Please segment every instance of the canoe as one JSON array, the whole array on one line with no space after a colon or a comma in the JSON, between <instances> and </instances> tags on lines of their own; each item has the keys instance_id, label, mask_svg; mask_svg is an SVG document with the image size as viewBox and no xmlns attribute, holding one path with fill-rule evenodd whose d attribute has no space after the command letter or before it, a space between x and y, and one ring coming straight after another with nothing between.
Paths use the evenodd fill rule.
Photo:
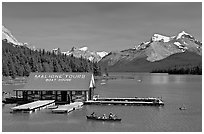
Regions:
<instances>
[{"instance_id":1,"label":"canoe","mask_svg":"<svg viewBox=\"0 0 204 134\"><path fill-rule=\"evenodd\" d=\"M86 116L88 120L89 119L93 120L106 121L121 121L121 119L119 118L111 118L113 119L109 118L105 118L105 119L101 117L97 117L96 115L96 117L90 116Z\"/></svg>"}]
</instances>

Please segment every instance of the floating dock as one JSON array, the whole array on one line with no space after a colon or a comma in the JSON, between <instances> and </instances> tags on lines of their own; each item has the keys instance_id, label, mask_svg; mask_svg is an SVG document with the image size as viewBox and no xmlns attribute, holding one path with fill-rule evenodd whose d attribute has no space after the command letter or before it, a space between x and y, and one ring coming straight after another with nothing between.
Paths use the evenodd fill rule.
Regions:
<instances>
[{"instance_id":1,"label":"floating dock","mask_svg":"<svg viewBox=\"0 0 204 134\"><path fill-rule=\"evenodd\" d=\"M91 105L93 104L98 105L103 105L101 104L110 105L148 105L153 106L164 105L163 101L159 98L150 97L144 98L146 97L142 98L137 97L133 98L94 98L93 100L85 101L84 104Z\"/></svg>"},{"instance_id":2,"label":"floating dock","mask_svg":"<svg viewBox=\"0 0 204 134\"><path fill-rule=\"evenodd\" d=\"M40 109L42 109L48 106L54 105L55 104L55 100L40 100L36 101L29 103L21 105L11 108L14 112L17 111L28 111L29 112L34 111Z\"/></svg>"},{"instance_id":3,"label":"floating dock","mask_svg":"<svg viewBox=\"0 0 204 134\"><path fill-rule=\"evenodd\" d=\"M76 110L82 108L83 104L82 102L76 102L72 103L64 105L59 105L56 109L52 109L52 112L55 113L68 113L74 110Z\"/></svg>"}]
</instances>

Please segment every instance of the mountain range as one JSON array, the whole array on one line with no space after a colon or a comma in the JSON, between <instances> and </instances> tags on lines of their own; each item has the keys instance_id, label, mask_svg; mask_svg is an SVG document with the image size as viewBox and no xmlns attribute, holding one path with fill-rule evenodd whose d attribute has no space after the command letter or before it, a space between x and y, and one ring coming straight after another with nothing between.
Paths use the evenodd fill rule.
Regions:
<instances>
[{"instance_id":1,"label":"mountain range","mask_svg":"<svg viewBox=\"0 0 204 134\"><path fill-rule=\"evenodd\" d=\"M132 48L126 49L121 51L113 52L113 51L109 53L104 51L89 51L88 47L84 46L80 48L72 47L69 51L65 52L61 52L60 48L51 50L57 54L62 53L67 55L71 55L78 58L82 57L91 60L89 61L99 62L102 68L102 70L107 69L111 72L113 71L118 72L118 71L145 72L150 72L156 69L165 69L176 66L197 65L202 65L202 43L196 39L190 34L184 31L183 31L173 36L167 36L160 34L156 33L147 41L141 43ZM25 46L33 49L36 47L32 47L26 43L19 42L11 33L11 32L2 25L2 40L6 40L9 43L16 45Z\"/></svg>"},{"instance_id":2,"label":"mountain range","mask_svg":"<svg viewBox=\"0 0 204 134\"><path fill-rule=\"evenodd\" d=\"M88 47L82 47L80 48L72 47L71 50L70 50L66 52L61 52L67 55L73 55L74 57L78 57L78 58L82 57L90 60L91 61L97 62L101 60L102 58L108 54L108 52L102 51L96 52L98 51L90 51L89 52Z\"/></svg>"},{"instance_id":3,"label":"mountain range","mask_svg":"<svg viewBox=\"0 0 204 134\"><path fill-rule=\"evenodd\" d=\"M133 48L128 49L117 52L111 52L106 56L99 62L103 69L108 69L108 71L128 71L133 72L131 71L142 72L150 72L156 69L165 69L176 66L197 65L202 63L202 43L194 38L193 36L183 31L174 36L170 37L159 34L155 34L151 37L149 41L143 42Z\"/></svg>"},{"instance_id":4,"label":"mountain range","mask_svg":"<svg viewBox=\"0 0 204 134\"><path fill-rule=\"evenodd\" d=\"M50 51L52 51L56 54L62 53L68 55L73 55L75 57L80 58L81 56L86 59L89 59L91 61L97 62L101 60L104 56L108 54L108 52L102 51L96 52L98 51L90 51L89 52L88 47L84 47L78 48L72 47L70 51L65 52L61 52L60 48L56 48L52 50ZM35 49L35 46L31 46L27 44L29 43L23 43L18 41L12 34L8 29L3 26L2 27L2 40L6 40L9 43L11 43L17 46L25 46L32 49Z\"/></svg>"}]
</instances>

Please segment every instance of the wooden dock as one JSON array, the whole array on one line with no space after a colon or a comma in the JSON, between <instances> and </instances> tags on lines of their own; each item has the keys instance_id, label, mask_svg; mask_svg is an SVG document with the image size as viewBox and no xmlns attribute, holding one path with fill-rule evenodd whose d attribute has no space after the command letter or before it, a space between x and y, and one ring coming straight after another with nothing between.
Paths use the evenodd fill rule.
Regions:
<instances>
[{"instance_id":1,"label":"wooden dock","mask_svg":"<svg viewBox=\"0 0 204 134\"><path fill-rule=\"evenodd\" d=\"M163 101L159 98L151 98L153 97L149 98L151 97L145 98L140 98L136 97L134 98L95 98L92 100L91 100L84 102L84 104L91 105L93 104L98 105L103 105L101 104L108 105L151 105L149 106L153 105L152 106L164 105Z\"/></svg>"},{"instance_id":2,"label":"wooden dock","mask_svg":"<svg viewBox=\"0 0 204 134\"><path fill-rule=\"evenodd\" d=\"M82 108L83 104L82 102L75 102L73 103L72 103L64 105L59 105L58 108L54 109L52 109L52 112L55 113L68 113L74 110L76 110Z\"/></svg>"},{"instance_id":3,"label":"wooden dock","mask_svg":"<svg viewBox=\"0 0 204 134\"><path fill-rule=\"evenodd\" d=\"M136 97L122 98L104 98L100 97L102 98L97 97L99 98L94 98L93 101L149 101L162 100L160 98L152 97Z\"/></svg>"},{"instance_id":4,"label":"wooden dock","mask_svg":"<svg viewBox=\"0 0 204 134\"><path fill-rule=\"evenodd\" d=\"M36 101L29 103L21 105L11 108L13 111L30 111L28 112L33 111L44 108L51 105L54 105L55 100L40 100Z\"/></svg>"}]
</instances>

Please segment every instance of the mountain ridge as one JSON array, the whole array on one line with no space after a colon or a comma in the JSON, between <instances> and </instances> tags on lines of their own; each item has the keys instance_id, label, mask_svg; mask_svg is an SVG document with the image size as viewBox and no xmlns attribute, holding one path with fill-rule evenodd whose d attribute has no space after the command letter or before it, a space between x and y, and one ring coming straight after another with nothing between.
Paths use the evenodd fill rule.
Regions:
<instances>
[{"instance_id":1,"label":"mountain ridge","mask_svg":"<svg viewBox=\"0 0 204 134\"><path fill-rule=\"evenodd\" d=\"M78 48L72 47L71 50L70 50L66 52L61 52L60 48L55 48L50 51L54 52L56 54L60 54L62 53L68 55L73 55L75 57L80 58L82 55L82 57L90 60L90 61L97 62L103 58L104 56L108 54L108 52L104 51L90 51L89 52L88 47L84 46L80 48ZM4 40L9 43L11 43L16 46L24 46L29 48L33 50L36 50L35 46L31 46L27 43L23 43L18 41L8 29L2 25L2 40Z\"/></svg>"},{"instance_id":2,"label":"mountain ridge","mask_svg":"<svg viewBox=\"0 0 204 134\"><path fill-rule=\"evenodd\" d=\"M168 64L167 60L164 59L170 59L175 55L179 55L180 58L177 59L172 58L175 60L174 62L178 65L183 62L182 60L186 61L184 65L190 64L194 64L194 62L190 60L188 60L188 56L192 56L195 57L196 64L198 64L202 63L202 43L194 38L193 36L183 31L181 32L175 36L167 37L169 36L164 36L160 34L153 34L149 41L143 42L133 48L126 49L118 52L111 52L103 58L100 62L100 63L103 68L108 68L110 72L111 71L146 71L151 72L153 68L151 67L156 65L155 63L159 64L163 65L162 64L165 63L167 68L175 65L172 61L172 65ZM153 62L155 64L149 64ZM141 67L139 70L137 68ZM144 69L146 66L146 70Z\"/></svg>"},{"instance_id":3,"label":"mountain ridge","mask_svg":"<svg viewBox=\"0 0 204 134\"><path fill-rule=\"evenodd\" d=\"M87 48L89 47L84 46L79 48L74 47L70 48L72 49L66 52L61 52L64 54L69 55L73 55L74 57L78 57L78 58L82 57L87 59L91 61L98 62L105 56L109 53L105 51L91 51Z\"/></svg>"},{"instance_id":4,"label":"mountain ridge","mask_svg":"<svg viewBox=\"0 0 204 134\"><path fill-rule=\"evenodd\" d=\"M2 25L2 40L4 40L9 43L13 44L15 46L24 46L29 48L33 50L36 50L35 46L31 46L31 45L25 42L21 42L17 40L14 36L6 27Z\"/></svg>"},{"instance_id":5,"label":"mountain ridge","mask_svg":"<svg viewBox=\"0 0 204 134\"><path fill-rule=\"evenodd\" d=\"M120 51L115 51L110 53L103 51L90 51L87 46L79 47L80 48L72 47L68 52L61 52L60 48L56 48L52 50L55 54L59 54L63 53L63 54L76 57L81 59L81 57L93 62L99 62L102 68L109 68L110 71L147 71L151 72L153 68L154 69L159 69L160 66L168 68L173 66L180 65L198 64L202 63L202 43L196 39L190 34L182 30L181 32L174 36L168 36L157 33L153 34L149 41L143 42L132 48L127 49ZM12 34L9 30L2 26L2 40L3 40L16 46L24 46L29 48L28 44L19 42ZM150 67L154 66L157 68Z\"/></svg>"}]
</instances>

